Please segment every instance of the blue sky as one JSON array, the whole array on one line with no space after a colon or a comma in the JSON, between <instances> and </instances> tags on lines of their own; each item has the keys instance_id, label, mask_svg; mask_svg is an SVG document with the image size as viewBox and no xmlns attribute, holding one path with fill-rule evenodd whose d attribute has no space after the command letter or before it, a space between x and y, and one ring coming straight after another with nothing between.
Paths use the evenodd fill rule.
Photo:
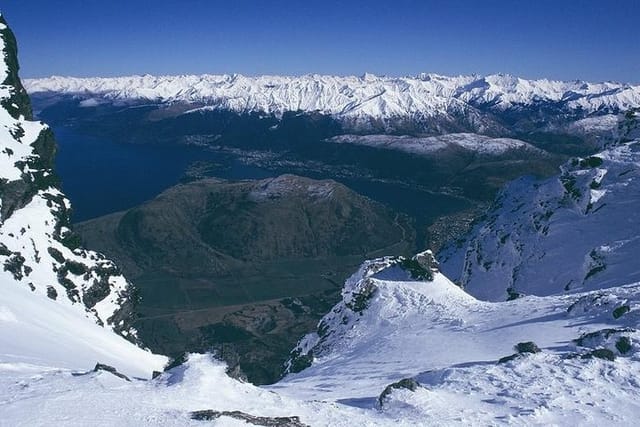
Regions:
<instances>
[{"instance_id":1,"label":"blue sky","mask_svg":"<svg viewBox=\"0 0 640 427\"><path fill-rule=\"evenodd\" d=\"M155 1L137 0L3 0L1 9L18 38L23 77L33 77L53 75L102 76L137 74L187 74L200 73L285 74L296 75L310 73L347 75L367 72L391 75L414 75L424 71L451 75L477 73L484 74L503 72L531 78L544 77L561 79L612 80L640 83L640 36L636 29L640 20L640 0L598 0L463 1L395 0L382 1L284 0L208 0Z\"/></svg>"}]
</instances>

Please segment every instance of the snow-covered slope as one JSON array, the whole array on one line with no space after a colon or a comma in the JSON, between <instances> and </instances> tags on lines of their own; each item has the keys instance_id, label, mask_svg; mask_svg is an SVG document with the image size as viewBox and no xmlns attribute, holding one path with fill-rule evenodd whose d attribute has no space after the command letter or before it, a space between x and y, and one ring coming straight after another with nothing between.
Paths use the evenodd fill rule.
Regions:
<instances>
[{"instance_id":1,"label":"snow-covered slope","mask_svg":"<svg viewBox=\"0 0 640 427\"><path fill-rule=\"evenodd\" d=\"M544 155L544 152L523 141L509 138L493 138L481 135L468 133L451 133L445 135L422 137L383 135L343 135L332 137L329 141L335 143L347 143L387 149L404 151L412 154L427 155L444 151L460 149L474 152L483 155L501 155L513 151L526 151L532 154Z\"/></svg>"},{"instance_id":2,"label":"snow-covered slope","mask_svg":"<svg viewBox=\"0 0 640 427\"><path fill-rule=\"evenodd\" d=\"M572 160L563 166L561 175L540 182L528 177L512 183L500 194L486 220L476 226L465 241L453 245L442 253L443 271L472 294L482 299L503 300L510 295L525 294L546 295L612 287L640 280L640 263L638 259L640 244L640 140L634 140L611 147L592 157Z\"/></svg>"},{"instance_id":3,"label":"snow-covered slope","mask_svg":"<svg viewBox=\"0 0 640 427\"><path fill-rule=\"evenodd\" d=\"M569 296L527 297L513 301L496 303L479 301L436 272L433 281L414 281L389 257L365 263L346 283L342 301L320 322L317 333L304 338L295 352L297 359L306 358L311 366L288 377L270 388L286 395L333 401L364 408L378 407L383 412L408 422L444 425L467 425L575 423L595 425L606 420L629 423L640 411L636 397L639 390L635 378L640 372L637 343L640 300L640 284ZM414 393L402 386L379 400L379 395L385 386L405 378L415 378L419 384ZM513 354L516 343L535 343L542 351L536 354L524 354L539 350L532 344L521 345L519 356L497 361ZM596 356L617 358L615 362L599 360Z\"/></svg>"},{"instance_id":4,"label":"snow-covered slope","mask_svg":"<svg viewBox=\"0 0 640 427\"><path fill-rule=\"evenodd\" d=\"M136 377L149 378L154 370L161 371L167 359L147 352L127 341L109 329L97 325L92 319L88 319L83 311L61 304L9 280L0 279L0 286L2 293L0 300L0 372L11 367L33 371L57 369L88 370L101 363L116 367L122 373Z\"/></svg>"},{"instance_id":5,"label":"snow-covered slope","mask_svg":"<svg viewBox=\"0 0 640 427\"><path fill-rule=\"evenodd\" d=\"M86 105L95 105L106 100L149 100L163 102L199 102L207 104L209 108L227 109L241 112L254 111L279 115L288 111L320 112L344 119L423 118L462 113L470 115L472 121L479 120L473 113L474 108L489 108L497 111L547 104L554 108L580 112L585 115L591 113L617 112L640 106L640 87L627 84L613 83L591 83L580 81L565 82L545 80L527 80L507 75L449 77L432 74L401 78L381 77L368 74L361 77L347 76L304 75L299 77L273 76L249 77L235 74L230 75L133 76L110 78L92 78L54 77L26 80L26 87L30 93L52 92L78 95Z\"/></svg>"},{"instance_id":6,"label":"snow-covered slope","mask_svg":"<svg viewBox=\"0 0 640 427\"><path fill-rule=\"evenodd\" d=\"M79 375L64 370L30 371L26 367L0 364L0 427L65 426L181 426L241 426L256 425L290 427L317 426L389 425L394 421L382 414L332 403L308 402L283 396L230 378L225 373L226 366L206 355L192 355L187 363L151 381L134 380L130 382L103 371ZM219 411L219 419L210 414L211 421L195 420L191 418L192 411ZM264 418L248 422L238 419L245 415ZM277 417L287 418L280 421Z\"/></svg>"},{"instance_id":7,"label":"snow-covered slope","mask_svg":"<svg viewBox=\"0 0 640 427\"><path fill-rule=\"evenodd\" d=\"M48 126L32 120L29 101L18 77L16 42L4 20L0 17L0 82L0 217L0 362L21 362L41 366L88 368L98 362L115 364L125 371L141 375L150 375L151 371L162 367L165 358L151 355L115 334L113 330L135 341L135 331L130 324L130 287L113 263L99 254L78 247L77 238L69 227L69 202L59 190L53 167L55 144Z\"/></svg>"},{"instance_id":8,"label":"snow-covered slope","mask_svg":"<svg viewBox=\"0 0 640 427\"><path fill-rule=\"evenodd\" d=\"M475 299L435 271L432 281L415 281L391 257L367 262L345 285L342 301L320 322L319 333L306 337L299 346L298 357L307 354L312 366L269 387L259 388L230 379L224 372L225 366L205 355L192 355L188 362L150 381L127 381L103 371L82 375L63 369L35 370L32 366L0 362L0 425L117 425L146 426L203 425L191 418L193 411L217 411L200 415L218 416L212 425L247 425L237 417L263 417L258 425L309 426L514 425L631 425L637 417L640 367L637 325L640 320L640 284L569 296L527 297L507 302L485 302ZM516 356L500 359L514 354L514 345L521 343Z\"/></svg>"}]
</instances>

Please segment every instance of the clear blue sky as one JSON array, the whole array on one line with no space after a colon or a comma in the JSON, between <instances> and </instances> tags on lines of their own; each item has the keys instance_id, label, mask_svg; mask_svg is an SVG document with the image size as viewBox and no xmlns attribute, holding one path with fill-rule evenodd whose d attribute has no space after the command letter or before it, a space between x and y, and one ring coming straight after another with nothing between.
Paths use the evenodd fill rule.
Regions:
<instances>
[{"instance_id":1,"label":"clear blue sky","mask_svg":"<svg viewBox=\"0 0 640 427\"><path fill-rule=\"evenodd\" d=\"M356 1L310 0L289 1L281 0L175 0L3 0L0 8L18 37L23 77L33 77L53 75L102 76L137 74L181 74L204 73L281 74L297 75L306 73L414 75L421 72L434 72L448 75L504 72L526 77L545 77L561 79L613 80L639 83L640 77L640 0L531 0L527 1L417 0Z\"/></svg>"}]
</instances>

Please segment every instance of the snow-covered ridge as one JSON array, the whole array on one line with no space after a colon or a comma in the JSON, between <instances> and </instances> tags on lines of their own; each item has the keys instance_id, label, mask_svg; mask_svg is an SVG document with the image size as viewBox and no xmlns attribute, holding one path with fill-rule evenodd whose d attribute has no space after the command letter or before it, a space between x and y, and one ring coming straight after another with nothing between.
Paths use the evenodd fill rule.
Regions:
<instances>
[{"instance_id":1,"label":"snow-covered ridge","mask_svg":"<svg viewBox=\"0 0 640 427\"><path fill-rule=\"evenodd\" d=\"M440 273L434 271L433 280L415 281L390 257L366 262L345 284L342 300L319 322L318 331L304 338L296 350L297 359L306 358L307 369L289 375L270 388L282 394L316 400L332 400L363 408L378 408L382 413L407 423L434 420L443 425L560 424L581 419L586 425L614 417L622 424L632 418L638 409L635 399L637 384L623 379L638 372L639 349L637 345L640 302L640 284L572 295L539 297L530 296L507 302L489 302L478 300L455 285ZM615 406L590 404L595 396L583 391L595 386L602 395L617 395ZM411 377L414 385L398 387L377 397L384 386ZM615 362L603 361L597 357L614 358ZM564 401L566 395L572 395L571 401Z\"/></svg>"},{"instance_id":2,"label":"snow-covered ridge","mask_svg":"<svg viewBox=\"0 0 640 427\"><path fill-rule=\"evenodd\" d=\"M2 55L0 62L0 113L0 287L18 287L31 294L34 300L41 300L43 309L52 300L68 309L69 314L86 318L93 326L97 323L134 339L136 334L129 324L130 296L129 284L113 263L100 254L80 248L78 239L69 227L70 203L60 191L54 170L55 142L49 128L44 124L33 120L28 97L18 78L16 43L13 35L0 16L0 51ZM4 296L0 301L0 311L12 314L11 319L20 314L22 307ZM7 352L11 347L3 343L0 347Z\"/></svg>"},{"instance_id":3,"label":"snow-covered ridge","mask_svg":"<svg viewBox=\"0 0 640 427\"><path fill-rule=\"evenodd\" d=\"M30 93L51 92L76 95L92 106L104 100L149 100L163 102L195 102L207 104L208 108L217 108L243 112L247 111L280 114L289 111L318 112L345 118L431 117L472 107L489 107L502 110L543 103L550 103L571 110L580 110L586 113L616 112L640 106L640 86L613 82L593 83L578 81L528 80L508 75L470 76L449 77L433 74L423 74L416 77L386 77L367 74L361 77L320 75L288 76L276 76L206 75L156 76L152 75L103 78L52 77L26 80L25 85Z\"/></svg>"},{"instance_id":4,"label":"snow-covered ridge","mask_svg":"<svg viewBox=\"0 0 640 427\"><path fill-rule=\"evenodd\" d=\"M523 178L511 183L497 199L486 221L476 226L466 240L450 247L441 254L444 272L480 299L501 300L521 294L546 295L612 287L640 280L640 269L637 256L640 246L640 216L637 209L640 204L640 140L632 140L611 147L591 157L580 159L573 159L563 166L559 175L543 181Z\"/></svg>"},{"instance_id":5,"label":"snow-covered ridge","mask_svg":"<svg viewBox=\"0 0 640 427\"><path fill-rule=\"evenodd\" d=\"M387 149L404 151L411 154L426 155L450 149L462 149L486 155L500 155L513 150L526 150L532 153L543 154L541 150L523 141L510 138L492 138L487 136L470 133L452 133L448 134L426 137L421 137L385 135L341 135L328 139L334 143L346 143Z\"/></svg>"}]
</instances>

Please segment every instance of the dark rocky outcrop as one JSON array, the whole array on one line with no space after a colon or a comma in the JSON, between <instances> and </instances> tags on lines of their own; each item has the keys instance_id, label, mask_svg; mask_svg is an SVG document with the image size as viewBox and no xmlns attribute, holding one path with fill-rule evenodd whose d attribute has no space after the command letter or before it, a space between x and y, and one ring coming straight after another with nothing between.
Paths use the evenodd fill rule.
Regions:
<instances>
[{"instance_id":1,"label":"dark rocky outcrop","mask_svg":"<svg viewBox=\"0 0 640 427\"><path fill-rule=\"evenodd\" d=\"M384 404L388 397L392 394L394 390L403 389L409 390L413 392L417 390L421 386L415 379L411 378L406 378L394 383L388 385L380 395L377 400L377 404L379 408L383 408Z\"/></svg>"},{"instance_id":2,"label":"dark rocky outcrop","mask_svg":"<svg viewBox=\"0 0 640 427\"><path fill-rule=\"evenodd\" d=\"M404 269L409 272L412 278L416 280L421 280L432 281L434 278L434 274L439 271L439 263L435 258L431 250L427 250L414 255L411 259L404 258L400 259L399 265Z\"/></svg>"},{"instance_id":3,"label":"dark rocky outcrop","mask_svg":"<svg viewBox=\"0 0 640 427\"><path fill-rule=\"evenodd\" d=\"M127 376L119 372L118 372L116 368L112 366L100 363L97 363L93 370L93 372L103 371L108 372L112 374L117 377L118 377L127 381L131 381Z\"/></svg>"},{"instance_id":4,"label":"dark rocky outcrop","mask_svg":"<svg viewBox=\"0 0 640 427\"><path fill-rule=\"evenodd\" d=\"M540 348L533 342L529 341L530 342L523 342L519 343L514 346L515 353L509 356L502 357L498 361L498 363L504 363L515 360L528 354L533 354L541 352Z\"/></svg>"},{"instance_id":5,"label":"dark rocky outcrop","mask_svg":"<svg viewBox=\"0 0 640 427\"><path fill-rule=\"evenodd\" d=\"M22 167L28 166L30 171L23 174L22 179L8 182L0 179L0 198L3 202L0 206L0 221L3 221L10 216L12 212L25 206L38 191L49 187L51 182L57 183L57 179L52 172L56 148L55 140L51 131L45 128L33 144L36 156L32 156ZM20 80L19 75L18 50L15 37L4 18L0 14L0 23L6 27L0 31L0 35L4 42L4 60L7 66L7 78L0 84L10 86L10 96L2 100L1 105L13 118L17 119L21 116L28 120L32 120L33 116L29 97ZM19 127L12 135L18 139L24 135L24 130Z\"/></svg>"},{"instance_id":6,"label":"dark rocky outcrop","mask_svg":"<svg viewBox=\"0 0 640 427\"><path fill-rule=\"evenodd\" d=\"M607 340L613 336L618 336L624 334L628 334L634 332L634 329L630 328L608 328L584 334L574 341L578 347L588 347L591 342L603 342Z\"/></svg>"},{"instance_id":7,"label":"dark rocky outcrop","mask_svg":"<svg viewBox=\"0 0 640 427\"><path fill-rule=\"evenodd\" d=\"M127 376L119 372L115 367L97 362L93 370L85 372L76 372L71 374L74 376L84 376L89 374L98 372L102 371L107 372L117 377L129 382L132 381Z\"/></svg>"},{"instance_id":8,"label":"dark rocky outcrop","mask_svg":"<svg viewBox=\"0 0 640 427\"><path fill-rule=\"evenodd\" d=\"M251 425L271 427L309 427L300 421L299 417L295 416L285 417L263 417L251 415L240 411L226 411L202 410L200 411L195 411L190 414L192 419L200 421L209 421L218 419L222 417L228 417L243 421Z\"/></svg>"},{"instance_id":9,"label":"dark rocky outcrop","mask_svg":"<svg viewBox=\"0 0 640 427\"><path fill-rule=\"evenodd\" d=\"M596 349L582 355L581 358L585 359L596 358L611 361L615 361L616 356L614 352L608 349L600 348L601 349Z\"/></svg>"},{"instance_id":10,"label":"dark rocky outcrop","mask_svg":"<svg viewBox=\"0 0 640 427\"><path fill-rule=\"evenodd\" d=\"M628 305L623 305L618 307L613 310L612 314L615 319L619 318L630 311L630 306Z\"/></svg>"},{"instance_id":11,"label":"dark rocky outcrop","mask_svg":"<svg viewBox=\"0 0 640 427\"><path fill-rule=\"evenodd\" d=\"M542 351L540 349L534 342L531 341L527 342L522 342L517 344L514 348L519 354L530 353L538 353Z\"/></svg>"},{"instance_id":12,"label":"dark rocky outcrop","mask_svg":"<svg viewBox=\"0 0 640 427\"><path fill-rule=\"evenodd\" d=\"M615 360L616 356L629 356L633 348L630 335L637 331L632 328L608 328L599 330L581 335L578 339L574 340L575 344L584 352L578 355L583 358L591 358L595 357L607 360Z\"/></svg>"},{"instance_id":13,"label":"dark rocky outcrop","mask_svg":"<svg viewBox=\"0 0 640 427\"><path fill-rule=\"evenodd\" d=\"M357 313L361 314L365 311L369 304L369 301L376 295L377 288L371 279L367 279L359 289L358 291L352 294L352 299L345 304L348 308Z\"/></svg>"},{"instance_id":14,"label":"dark rocky outcrop","mask_svg":"<svg viewBox=\"0 0 640 427\"><path fill-rule=\"evenodd\" d=\"M18 48L16 39L12 31L9 27L4 17L0 14L0 22L5 28L0 30L0 36L4 41L5 47L4 51L5 61L7 65L7 77L1 84L13 87L12 97L7 99L2 102L2 107L10 113L15 119L21 115L28 120L32 120L33 116L29 97L19 77Z\"/></svg>"}]
</instances>

